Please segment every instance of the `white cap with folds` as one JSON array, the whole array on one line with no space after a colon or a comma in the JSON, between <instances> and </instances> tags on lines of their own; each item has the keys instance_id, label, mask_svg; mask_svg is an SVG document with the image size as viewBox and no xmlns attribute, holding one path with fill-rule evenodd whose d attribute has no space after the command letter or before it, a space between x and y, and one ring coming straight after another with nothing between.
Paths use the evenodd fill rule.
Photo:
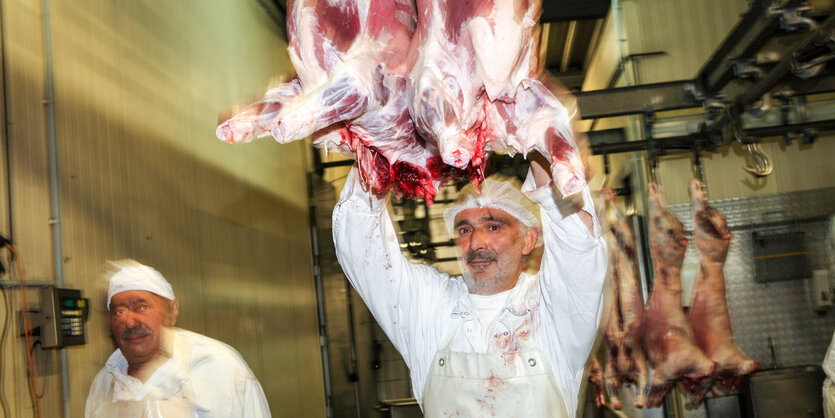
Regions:
<instances>
[{"instance_id":1,"label":"white cap with folds","mask_svg":"<svg viewBox=\"0 0 835 418\"><path fill-rule=\"evenodd\" d=\"M519 189L509 182L511 180L497 180L492 176L480 184L480 194L471 183L462 189L455 204L451 205L444 213L444 220L451 236L455 236L455 218L457 214L464 210L478 208L494 208L502 210L514 217L526 226L540 229L540 222L533 212L533 203L521 193ZM542 241L538 237L537 246L541 245Z\"/></svg>"},{"instance_id":2,"label":"white cap with folds","mask_svg":"<svg viewBox=\"0 0 835 418\"><path fill-rule=\"evenodd\" d=\"M127 259L128 260L112 261L108 261L108 268L116 271L110 278L107 299L107 307L109 312L111 299L114 295L125 291L134 290L148 291L170 300L174 300L175 298L172 287L168 281L154 268L147 266L133 260Z\"/></svg>"}]
</instances>

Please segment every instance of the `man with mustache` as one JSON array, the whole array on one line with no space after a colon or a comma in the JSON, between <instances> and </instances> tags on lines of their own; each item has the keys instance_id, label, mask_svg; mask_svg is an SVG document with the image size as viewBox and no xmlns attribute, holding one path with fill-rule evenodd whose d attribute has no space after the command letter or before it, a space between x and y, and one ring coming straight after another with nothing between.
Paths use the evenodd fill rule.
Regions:
<instances>
[{"instance_id":1,"label":"man with mustache","mask_svg":"<svg viewBox=\"0 0 835 418\"><path fill-rule=\"evenodd\" d=\"M410 369L413 391L426 416L479 416L574 417L583 373L597 329L607 256L588 187L578 195L563 199L553 186L548 162L537 153L532 153L531 166L521 192L507 182L488 179L480 185L480 194L469 184L444 214L444 220L456 244L463 277L451 277L426 265L412 264L401 254L396 231L387 211L385 197L365 191L354 168L350 174L333 215L333 229L338 259L345 273ZM536 247L545 243L538 272L526 274L526 266ZM542 224L533 213L537 211L529 198L538 204Z\"/></svg>"},{"instance_id":2,"label":"man with mustache","mask_svg":"<svg viewBox=\"0 0 835 418\"><path fill-rule=\"evenodd\" d=\"M179 311L179 305L171 286L157 270L131 260L123 260L109 265L117 271L110 277L107 304L111 330L118 349L111 355L104 367L94 379L86 402L85 417L270 417L270 411L261 386L241 356L230 346L205 336L174 327Z\"/></svg>"}]
</instances>

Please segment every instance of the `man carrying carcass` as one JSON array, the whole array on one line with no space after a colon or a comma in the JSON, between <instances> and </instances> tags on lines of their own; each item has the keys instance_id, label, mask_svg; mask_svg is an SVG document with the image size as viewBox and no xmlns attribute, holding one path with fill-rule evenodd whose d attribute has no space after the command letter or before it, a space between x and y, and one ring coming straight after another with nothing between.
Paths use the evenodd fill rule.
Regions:
<instances>
[{"instance_id":1,"label":"man carrying carcass","mask_svg":"<svg viewBox=\"0 0 835 418\"><path fill-rule=\"evenodd\" d=\"M538 204L542 225L529 207L533 204L509 183L488 179L480 185L481 194L467 186L456 203L446 210L443 218L454 237L464 277L451 277L425 265L412 264L401 254L395 228L386 210L385 197L366 192L354 167L333 213L333 229L338 259L346 274L410 369L413 391L426 416L574 417L583 371L597 331L607 256L588 188L566 200L560 197L553 187L548 162L537 153L532 153L531 168L521 191ZM541 242L545 245L538 273L524 273L528 257Z\"/></svg>"}]
</instances>

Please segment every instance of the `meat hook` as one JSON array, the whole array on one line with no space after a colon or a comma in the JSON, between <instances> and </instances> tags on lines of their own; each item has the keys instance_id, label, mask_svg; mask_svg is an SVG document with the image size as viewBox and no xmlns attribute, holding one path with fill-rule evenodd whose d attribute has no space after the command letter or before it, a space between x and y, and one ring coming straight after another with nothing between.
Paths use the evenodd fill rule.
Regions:
<instances>
[{"instance_id":1,"label":"meat hook","mask_svg":"<svg viewBox=\"0 0 835 418\"><path fill-rule=\"evenodd\" d=\"M773 167L768 157L759 147L758 143L754 142L746 145L748 151L754 161L754 167L747 166L743 168L756 177L765 177L772 173Z\"/></svg>"}]
</instances>

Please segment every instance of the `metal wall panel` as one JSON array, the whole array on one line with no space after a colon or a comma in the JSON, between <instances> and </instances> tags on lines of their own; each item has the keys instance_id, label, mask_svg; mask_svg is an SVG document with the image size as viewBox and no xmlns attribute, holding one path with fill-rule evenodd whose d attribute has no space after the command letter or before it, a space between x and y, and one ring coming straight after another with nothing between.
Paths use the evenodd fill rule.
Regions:
<instances>
[{"instance_id":1,"label":"metal wall panel","mask_svg":"<svg viewBox=\"0 0 835 418\"><path fill-rule=\"evenodd\" d=\"M221 143L213 136L219 112L263 92L275 74L293 75L280 30L254 0L236 2L191 0L174 2L93 0L82 2L48 2L53 56L64 279L66 287L80 288L92 303L87 345L69 350L71 414L81 417L90 383L114 348L104 309L106 282L101 276L105 260L129 257L154 266L170 280L180 301L179 326L222 340L238 350L258 377L275 414L322 417L325 412L312 268L306 180L306 150L302 142L280 146L269 140L236 146ZM43 52L41 48L40 0L3 0L3 38L8 75L6 102L9 112L13 191L14 230L23 232L19 240L31 279L51 277L52 263L48 217L49 206L44 115L42 111ZM3 353L5 398L14 406L12 416L30 416L22 363L15 332L8 329ZM44 416L61 416L61 388L59 380L45 382Z\"/></svg>"},{"instance_id":2,"label":"metal wall panel","mask_svg":"<svg viewBox=\"0 0 835 418\"><path fill-rule=\"evenodd\" d=\"M761 196L807 190L835 187L831 157L835 151L835 143L830 132L827 136L822 135L813 145L801 145L796 141L786 147L779 138L770 138L761 142L761 149L767 154L773 165L773 172L769 176L757 178L744 171L743 167L754 164L745 148L736 142L713 153L702 153L705 181L713 198L724 199ZM658 178L665 188L665 195L669 204L689 202L688 183L694 174L692 167L692 155L681 154L660 159L657 171Z\"/></svg>"},{"instance_id":3,"label":"metal wall panel","mask_svg":"<svg viewBox=\"0 0 835 418\"><path fill-rule=\"evenodd\" d=\"M1 169L9 171L9 194L3 197L13 221L4 232L13 240L19 254L27 280L47 281L54 280L48 179L49 175L44 99L44 65L40 2L20 0L6 0L1 3L5 93L7 121L4 126L7 134L9 166ZM5 337L2 341L2 382L0 400L9 416L31 416L33 412L33 396L29 389L25 346L17 323L18 313L22 308L21 295L18 289L4 289L3 331ZM36 395L41 395L40 412L42 416L61 416L61 383L57 351L33 348L40 377L37 381ZM20 278L12 264L5 264L11 273L3 279L16 280ZM28 305L33 307L37 292L27 292Z\"/></svg>"},{"instance_id":4,"label":"metal wall panel","mask_svg":"<svg viewBox=\"0 0 835 418\"><path fill-rule=\"evenodd\" d=\"M639 54L663 51L664 55L644 57L632 61L637 70L631 84L645 84L679 80L693 78L712 52L722 41L748 6L748 2L743 0L710 0L688 1L652 0L622 0L625 41L629 44L629 54Z\"/></svg>"}]
</instances>

